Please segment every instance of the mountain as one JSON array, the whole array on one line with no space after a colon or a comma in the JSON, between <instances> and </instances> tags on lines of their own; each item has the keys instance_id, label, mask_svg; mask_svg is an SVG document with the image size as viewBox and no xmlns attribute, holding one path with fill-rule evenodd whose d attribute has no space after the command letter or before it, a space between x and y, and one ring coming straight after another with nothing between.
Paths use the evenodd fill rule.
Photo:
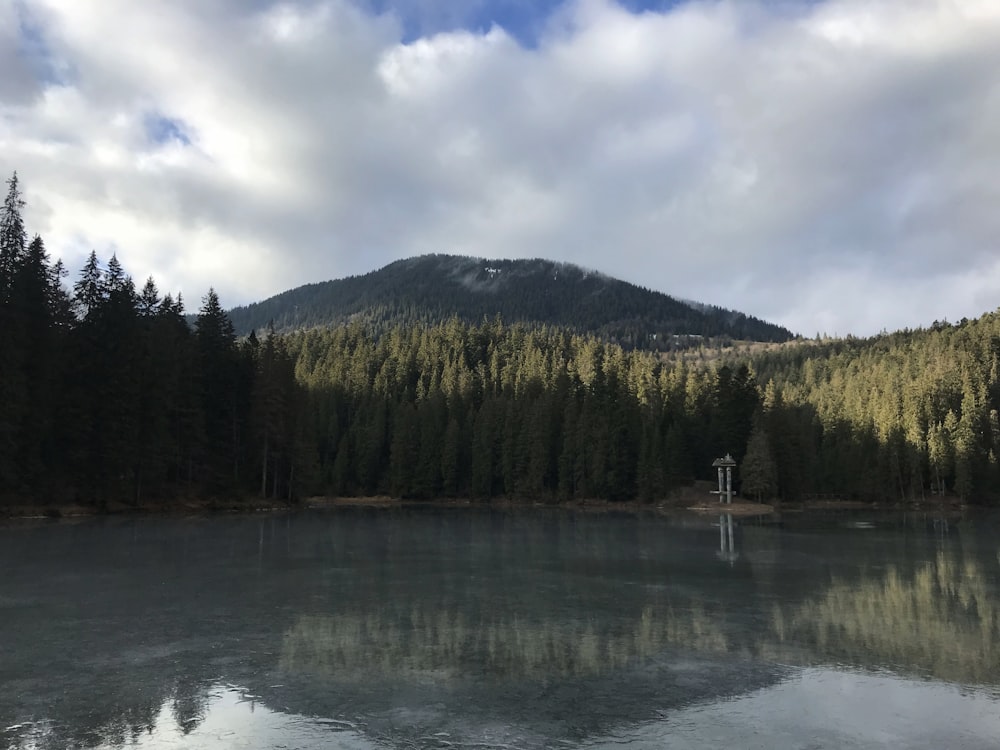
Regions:
<instances>
[{"instance_id":1,"label":"mountain","mask_svg":"<svg viewBox=\"0 0 1000 750\"><path fill-rule=\"evenodd\" d=\"M301 286L258 303L232 309L229 314L238 333L244 335L272 324L278 332L329 326L359 320L378 329L398 324L442 322L454 316L469 324L499 316L506 322L552 325L595 334L634 348L668 348L678 335L782 342L794 337L787 329L735 311L681 300L572 265L545 260L497 260L445 255L426 255L395 262L368 274Z\"/></svg>"}]
</instances>

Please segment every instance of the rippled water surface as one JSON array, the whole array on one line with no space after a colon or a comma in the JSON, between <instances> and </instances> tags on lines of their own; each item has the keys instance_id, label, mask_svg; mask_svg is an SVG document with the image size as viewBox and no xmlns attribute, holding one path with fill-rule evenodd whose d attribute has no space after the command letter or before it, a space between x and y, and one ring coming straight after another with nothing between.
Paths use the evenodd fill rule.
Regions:
<instances>
[{"instance_id":1,"label":"rippled water surface","mask_svg":"<svg viewBox=\"0 0 1000 750\"><path fill-rule=\"evenodd\" d=\"M744 520L534 511L438 509L345 509L265 517L86 521L77 523L18 523L0 527L0 748L825 748L996 748L1000 734L1000 526L995 516L942 519L926 515L827 514Z\"/></svg>"}]
</instances>

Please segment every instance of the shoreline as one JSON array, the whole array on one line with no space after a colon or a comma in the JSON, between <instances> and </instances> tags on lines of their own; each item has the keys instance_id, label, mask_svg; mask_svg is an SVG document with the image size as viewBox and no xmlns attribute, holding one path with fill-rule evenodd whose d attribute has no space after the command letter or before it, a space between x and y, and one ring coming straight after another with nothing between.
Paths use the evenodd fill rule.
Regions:
<instances>
[{"instance_id":1,"label":"shoreline","mask_svg":"<svg viewBox=\"0 0 1000 750\"><path fill-rule=\"evenodd\" d=\"M626 501L618 502L596 499L556 502L504 497L482 500L467 498L441 498L429 500L398 498L383 495L366 497L324 496L309 497L292 504L251 498L240 500L185 500L175 503L158 502L134 506L122 503L113 503L104 505L62 504L34 506L21 504L0 507L0 524L12 521L51 521L113 517L207 517L218 515L295 512L310 510L357 507L374 508L402 508L423 507L446 508L541 509L596 513L622 513L667 515L686 513L702 516L730 514L739 517L765 516L804 512L865 510L880 511L915 511L955 513L978 507L958 502L955 498L908 503L872 503L848 500L834 500L761 503L739 500L727 505L719 503L690 488L686 488L674 494L654 502Z\"/></svg>"}]
</instances>

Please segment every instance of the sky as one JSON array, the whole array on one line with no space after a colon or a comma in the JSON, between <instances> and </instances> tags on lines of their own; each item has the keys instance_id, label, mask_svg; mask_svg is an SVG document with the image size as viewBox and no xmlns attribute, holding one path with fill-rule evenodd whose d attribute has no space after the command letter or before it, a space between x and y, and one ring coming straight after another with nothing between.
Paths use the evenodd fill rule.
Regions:
<instances>
[{"instance_id":1,"label":"sky","mask_svg":"<svg viewBox=\"0 0 1000 750\"><path fill-rule=\"evenodd\" d=\"M92 248L105 260L114 252L140 285L151 274L162 291L181 292L192 311L212 285L226 307L255 301L301 284L365 273L395 260L431 252L498 258L538 257L570 262L682 298L734 308L786 326L801 334L861 335L977 316L1000 306L1000 2L993 0L206 0L0 0L0 174L19 174L29 234L39 233L75 277Z\"/></svg>"}]
</instances>

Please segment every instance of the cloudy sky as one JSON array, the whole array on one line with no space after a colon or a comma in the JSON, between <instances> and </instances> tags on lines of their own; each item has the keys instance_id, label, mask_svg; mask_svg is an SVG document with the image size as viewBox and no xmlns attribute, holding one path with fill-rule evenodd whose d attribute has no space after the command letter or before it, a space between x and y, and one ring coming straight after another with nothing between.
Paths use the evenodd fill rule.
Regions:
<instances>
[{"instance_id":1,"label":"cloudy sky","mask_svg":"<svg viewBox=\"0 0 1000 750\"><path fill-rule=\"evenodd\" d=\"M183 291L190 310L213 284L227 306L253 301L304 283L367 272L399 258L434 252L494 257L542 257L574 262L669 294L740 309L804 333L861 334L977 315L1000 306L1000 1L991 0L288 0L0 0L0 171L19 173L28 203L27 224L75 274L92 247L104 258L115 252L139 282L152 274L163 290Z\"/></svg>"}]
</instances>

